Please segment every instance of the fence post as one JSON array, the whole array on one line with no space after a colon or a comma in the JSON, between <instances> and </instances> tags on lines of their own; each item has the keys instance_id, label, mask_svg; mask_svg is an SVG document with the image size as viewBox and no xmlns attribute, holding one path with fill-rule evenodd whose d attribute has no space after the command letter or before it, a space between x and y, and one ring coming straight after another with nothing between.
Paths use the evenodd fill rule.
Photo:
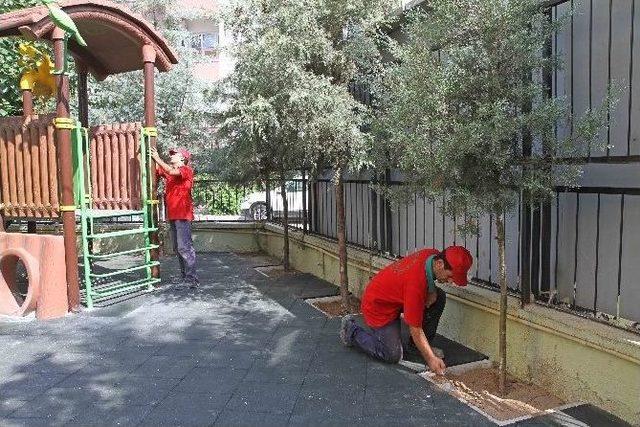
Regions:
<instances>
[{"instance_id":1,"label":"fence post","mask_svg":"<svg viewBox=\"0 0 640 427\"><path fill-rule=\"evenodd\" d=\"M319 229L319 225L318 210L319 209L318 202L318 181L314 177L314 179L311 189L312 187L312 231L317 233Z\"/></svg>"},{"instance_id":2,"label":"fence post","mask_svg":"<svg viewBox=\"0 0 640 427\"><path fill-rule=\"evenodd\" d=\"M541 217L540 242L541 246L541 258L540 287L538 296L540 292L547 292L550 290L551 274L551 203L547 201L542 204Z\"/></svg>"},{"instance_id":3,"label":"fence post","mask_svg":"<svg viewBox=\"0 0 640 427\"><path fill-rule=\"evenodd\" d=\"M307 227L308 229L307 208L307 187L306 172L304 169L302 172L302 192L303 224L303 233L305 234L308 232Z\"/></svg>"},{"instance_id":4,"label":"fence post","mask_svg":"<svg viewBox=\"0 0 640 427\"><path fill-rule=\"evenodd\" d=\"M521 262L520 282L521 300L521 306L531 303L532 259L532 239L537 237L532 235L532 212L531 200L529 192L523 190L521 200L521 246L520 250ZM523 134L523 154L525 158L531 155L532 145L532 139L531 134L525 131ZM523 174L527 174L526 166L523 166ZM536 231L539 232L539 223ZM539 260L536 255L535 260Z\"/></svg>"},{"instance_id":5,"label":"fence post","mask_svg":"<svg viewBox=\"0 0 640 427\"><path fill-rule=\"evenodd\" d=\"M393 231L392 217L390 201L383 197L383 200L381 208L383 209L384 217L385 242L383 247L386 252L391 253L393 249L392 245ZM391 184L391 172L389 168L385 172L385 183L388 189Z\"/></svg>"},{"instance_id":6,"label":"fence post","mask_svg":"<svg viewBox=\"0 0 640 427\"><path fill-rule=\"evenodd\" d=\"M271 216L271 202L270 191L271 189L269 177L267 177L265 183L265 187L266 195L265 199L267 212L266 213L267 221L269 221L272 219Z\"/></svg>"},{"instance_id":7,"label":"fence post","mask_svg":"<svg viewBox=\"0 0 640 427\"><path fill-rule=\"evenodd\" d=\"M377 194L371 185L375 185L377 182L377 174L374 172L370 181L370 197L371 203L370 207L371 217L371 224L370 222L371 229L370 233L371 237L371 247L368 249L379 251L378 232L378 211Z\"/></svg>"}]
</instances>

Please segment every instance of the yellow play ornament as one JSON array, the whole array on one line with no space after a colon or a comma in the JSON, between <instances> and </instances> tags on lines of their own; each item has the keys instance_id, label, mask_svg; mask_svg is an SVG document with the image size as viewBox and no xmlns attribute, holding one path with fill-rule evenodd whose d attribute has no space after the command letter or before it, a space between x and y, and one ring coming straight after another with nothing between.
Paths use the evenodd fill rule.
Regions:
<instances>
[{"instance_id":1,"label":"yellow play ornament","mask_svg":"<svg viewBox=\"0 0 640 427\"><path fill-rule=\"evenodd\" d=\"M35 63L35 68L30 68L21 76L20 85L21 90L31 90L34 96L44 98L52 97L55 93L56 88L55 77L52 73L54 65L49 55L43 53L31 45L25 44L20 44L19 50L23 57L22 64L27 65L27 61L23 61L25 57L31 65Z\"/></svg>"}]
</instances>

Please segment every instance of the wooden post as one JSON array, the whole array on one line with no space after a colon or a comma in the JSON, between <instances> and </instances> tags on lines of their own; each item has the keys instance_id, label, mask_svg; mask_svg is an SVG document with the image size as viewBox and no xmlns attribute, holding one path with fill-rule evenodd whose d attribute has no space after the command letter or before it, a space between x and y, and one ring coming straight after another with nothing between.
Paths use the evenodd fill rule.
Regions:
<instances>
[{"instance_id":1,"label":"wooden post","mask_svg":"<svg viewBox=\"0 0 640 427\"><path fill-rule=\"evenodd\" d=\"M32 88L22 88L23 115L26 118L34 114L33 107L33 95Z\"/></svg>"},{"instance_id":2,"label":"wooden post","mask_svg":"<svg viewBox=\"0 0 640 427\"><path fill-rule=\"evenodd\" d=\"M155 127L156 123L155 102L155 70L156 50L150 45L144 45L142 49L142 54L144 65L144 127ZM156 164L152 159L150 165L149 177L151 184L151 190L150 199L154 200L158 200L156 173ZM158 225L158 211L152 203L150 213L154 224ZM157 230L151 234L151 240L152 244L159 245L159 236ZM155 249L151 251L151 260L156 262L159 258L159 251ZM160 275L160 270L158 266L152 267L152 276L157 279ZM150 137L150 143L151 147L157 148L157 137Z\"/></svg>"},{"instance_id":3,"label":"wooden post","mask_svg":"<svg viewBox=\"0 0 640 427\"><path fill-rule=\"evenodd\" d=\"M33 88L28 85L24 86L21 84L22 97L23 109L23 117L25 121L29 119L34 113L33 108L33 94L32 90ZM37 231L36 222L32 220L27 222L27 233L31 234L35 234Z\"/></svg>"},{"instance_id":4,"label":"wooden post","mask_svg":"<svg viewBox=\"0 0 640 427\"><path fill-rule=\"evenodd\" d=\"M68 300L70 310L77 310L80 303L78 267L78 253L76 244L74 199L73 188L73 173L71 129L56 128L56 137L58 161L58 169L61 192L61 205L60 210L62 215ZM69 84L69 77L64 74L56 75L56 114L58 119L70 118L69 99L70 95ZM64 31L56 27L53 32L52 36L54 51L56 69L62 69L64 60Z\"/></svg>"}]
</instances>

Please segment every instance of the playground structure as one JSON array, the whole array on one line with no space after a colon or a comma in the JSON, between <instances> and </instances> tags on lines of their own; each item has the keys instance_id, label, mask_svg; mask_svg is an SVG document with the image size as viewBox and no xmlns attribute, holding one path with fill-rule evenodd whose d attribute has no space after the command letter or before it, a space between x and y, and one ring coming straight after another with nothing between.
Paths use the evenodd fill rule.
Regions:
<instances>
[{"instance_id":1,"label":"playground structure","mask_svg":"<svg viewBox=\"0 0 640 427\"><path fill-rule=\"evenodd\" d=\"M60 293L64 294L64 312L77 309L82 301L89 309L97 302L153 287L159 281L157 224L158 206L154 164L149 155L149 147L156 147L154 71L167 72L178 60L163 38L145 21L117 4L106 1L69 0L59 2L60 8L73 20L88 46L82 46L56 25L46 7L33 7L0 15L0 37L22 36L27 39L49 41L53 44L54 60L52 64L45 54L21 46L22 53L39 57L36 69L27 71L20 82L23 98L23 117L0 117L0 299L0 314L21 315L35 309L38 317L55 317L60 315ZM99 81L115 74L143 69L144 87L144 119L142 123L123 123L89 126L87 81L89 72ZM69 76L64 72L56 74L50 69L64 70L67 46L75 62L78 79L78 118L71 118ZM138 236L143 243L133 249L106 252L94 251L94 243L99 240L120 238L126 236ZM95 268L95 262L133 254L143 254L144 264L103 272ZM124 230L105 230L100 225L101 219L140 215L143 225ZM33 97L49 95L55 81L56 113L36 115L33 110ZM19 260L24 264L29 282L24 301L14 300L16 267ZM62 223L62 236L36 234L36 220L45 220ZM3 225L5 220L28 221L28 234L6 233ZM62 288L51 275L61 265L64 284ZM133 272L145 273L143 279L131 280L127 275Z\"/></svg>"}]
</instances>

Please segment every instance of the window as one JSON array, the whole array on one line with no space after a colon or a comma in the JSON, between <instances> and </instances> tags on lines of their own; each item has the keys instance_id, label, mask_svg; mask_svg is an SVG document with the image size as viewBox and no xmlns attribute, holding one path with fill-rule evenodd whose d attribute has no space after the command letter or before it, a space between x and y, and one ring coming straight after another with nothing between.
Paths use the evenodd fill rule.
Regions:
<instances>
[{"instance_id":1,"label":"window","mask_svg":"<svg viewBox=\"0 0 640 427\"><path fill-rule=\"evenodd\" d=\"M191 41L191 46L198 51L203 54L208 55L216 55L219 44L219 33L199 33L193 35Z\"/></svg>"}]
</instances>

